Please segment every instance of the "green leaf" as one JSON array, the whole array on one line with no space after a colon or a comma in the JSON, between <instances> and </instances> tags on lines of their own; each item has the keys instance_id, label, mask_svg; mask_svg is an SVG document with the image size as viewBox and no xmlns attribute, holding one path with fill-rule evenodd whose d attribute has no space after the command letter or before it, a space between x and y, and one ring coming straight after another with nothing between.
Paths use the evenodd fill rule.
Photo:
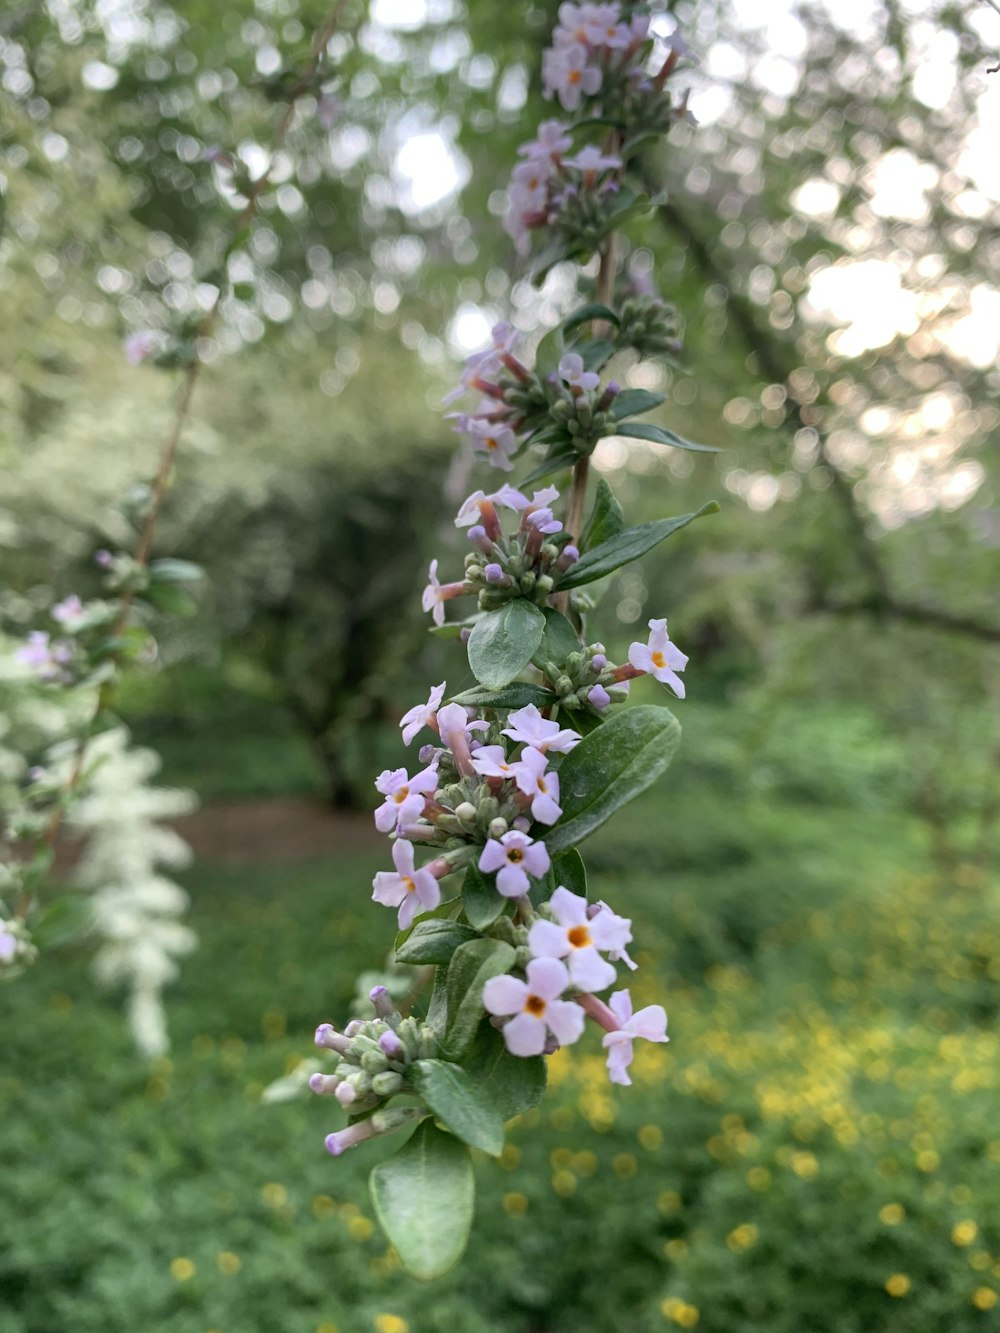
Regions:
<instances>
[{"instance_id":1,"label":"green leaf","mask_svg":"<svg viewBox=\"0 0 1000 1333\"><path fill-rule=\"evenodd\" d=\"M552 455L541 463L521 480L520 487L526 487L538 481L573 467L580 456L572 449Z\"/></svg>"},{"instance_id":2,"label":"green leaf","mask_svg":"<svg viewBox=\"0 0 1000 1333\"><path fill-rule=\"evenodd\" d=\"M718 448L691 442L662 427L647 423L628 423L619 427L616 433L622 436L645 439L658 443L694 452L713 453L721 452Z\"/></svg>"},{"instance_id":3,"label":"green leaf","mask_svg":"<svg viewBox=\"0 0 1000 1333\"><path fill-rule=\"evenodd\" d=\"M560 666L564 665L569 655L581 649L580 639L571 623L564 615L552 608L546 606L543 610L545 623L542 640L532 660L543 669L545 663L550 662ZM558 696L552 695L552 700L557 700Z\"/></svg>"},{"instance_id":4,"label":"green leaf","mask_svg":"<svg viewBox=\"0 0 1000 1333\"><path fill-rule=\"evenodd\" d=\"M447 1024L448 1011L447 992L447 970L443 967L435 968L431 996L427 1011L426 1020L427 1024L439 1034L445 1031Z\"/></svg>"},{"instance_id":5,"label":"green leaf","mask_svg":"<svg viewBox=\"0 0 1000 1333\"><path fill-rule=\"evenodd\" d=\"M583 552L620 533L625 526L624 513L622 507L605 479L598 478L594 504L581 536L580 548Z\"/></svg>"},{"instance_id":6,"label":"green leaf","mask_svg":"<svg viewBox=\"0 0 1000 1333\"><path fill-rule=\"evenodd\" d=\"M464 1063L464 1068L474 1081L489 1093L490 1099L504 1121L523 1113L539 1103L545 1091L547 1071L544 1057L516 1057L508 1052L501 1033L494 1028L488 1020L484 1020L477 1031L475 1040Z\"/></svg>"},{"instance_id":7,"label":"green leaf","mask_svg":"<svg viewBox=\"0 0 1000 1333\"><path fill-rule=\"evenodd\" d=\"M454 696L451 701L470 707L501 709L515 709L534 704L541 709L557 702L558 696L552 691L538 685L525 682L515 682L498 690L491 690L480 687L474 687Z\"/></svg>"},{"instance_id":8,"label":"green leaf","mask_svg":"<svg viewBox=\"0 0 1000 1333\"><path fill-rule=\"evenodd\" d=\"M460 1058L470 1045L483 1014L482 994L484 985L491 977L503 974L513 966L516 956L515 950L508 944L492 939L478 939L462 945L455 952L448 970L447 981L448 1020L445 1035L445 1045L450 1056Z\"/></svg>"},{"instance_id":9,"label":"green leaf","mask_svg":"<svg viewBox=\"0 0 1000 1333\"><path fill-rule=\"evenodd\" d=\"M459 621L450 621L440 626L434 625L429 628L428 632L436 637L444 639L459 639L463 628L472 628L482 617L484 613L478 612L471 616Z\"/></svg>"},{"instance_id":10,"label":"green leaf","mask_svg":"<svg viewBox=\"0 0 1000 1333\"><path fill-rule=\"evenodd\" d=\"M395 949L396 962L414 965L429 964L448 964L457 947L477 937L477 932L459 922L448 920L419 921L403 942Z\"/></svg>"},{"instance_id":11,"label":"green leaf","mask_svg":"<svg viewBox=\"0 0 1000 1333\"><path fill-rule=\"evenodd\" d=\"M467 869L462 891L463 906L467 920L477 930L484 930L499 918L507 904L507 900L497 890L494 884L481 873L474 862Z\"/></svg>"},{"instance_id":12,"label":"green leaf","mask_svg":"<svg viewBox=\"0 0 1000 1333\"><path fill-rule=\"evenodd\" d=\"M644 790L668 768L679 743L682 728L668 709L644 705L632 707L614 716L585 738L566 755L559 769L560 793L563 815L544 840L550 853L575 846L607 820L616 811Z\"/></svg>"},{"instance_id":13,"label":"green leaf","mask_svg":"<svg viewBox=\"0 0 1000 1333\"><path fill-rule=\"evenodd\" d=\"M583 361L585 371L592 372L600 372L617 350L614 343L601 339L594 339L574 346L573 350L579 353Z\"/></svg>"},{"instance_id":14,"label":"green leaf","mask_svg":"<svg viewBox=\"0 0 1000 1333\"><path fill-rule=\"evenodd\" d=\"M651 392L643 389L625 389L616 396L610 409L610 417L617 422L627 417L643 414L662 404L666 399L665 395Z\"/></svg>"},{"instance_id":15,"label":"green leaf","mask_svg":"<svg viewBox=\"0 0 1000 1333\"><path fill-rule=\"evenodd\" d=\"M399 1152L376 1166L370 1175L370 1188L375 1213L387 1237L410 1273L423 1281L442 1276L458 1261L465 1247L473 1220L474 1178L468 1149L453 1136L440 1130L429 1119L424 1121Z\"/></svg>"},{"instance_id":16,"label":"green leaf","mask_svg":"<svg viewBox=\"0 0 1000 1333\"><path fill-rule=\"evenodd\" d=\"M610 574L616 569L639 558L672 534L703 515L718 512L719 506L713 500L694 513L648 523L624 530L589 550L561 578L558 585L559 590L581 586Z\"/></svg>"},{"instance_id":17,"label":"green leaf","mask_svg":"<svg viewBox=\"0 0 1000 1333\"><path fill-rule=\"evenodd\" d=\"M568 847L563 850L555 852L551 857L551 876L553 883L553 889L561 885L581 897L587 898L587 877L585 865L580 854L575 847Z\"/></svg>"},{"instance_id":18,"label":"green leaf","mask_svg":"<svg viewBox=\"0 0 1000 1333\"><path fill-rule=\"evenodd\" d=\"M454 895L440 902L436 908L421 913L414 923L407 928L398 931L395 937L394 949L397 953L421 923L434 919L439 919L457 915L457 910L460 906L458 896ZM445 876L443 880L447 880L450 876Z\"/></svg>"},{"instance_id":19,"label":"green leaf","mask_svg":"<svg viewBox=\"0 0 1000 1333\"><path fill-rule=\"evenodd\" d=\"M45 906L31 927L32 941L42 950L59 947L86 934L93 924L93 904L88 896L78 893L58 897Z\"/></svg>"},{"instance_id":20,"label":"green leaf","mask_svg":"<svg viewBox=\"0 0 1000 1333\"><path fill-rule=\"evenodd\" d=\"M523 598L518 598L504 604L498 611L488 613L474 626L468 644L469 664L477 680L487 688L498 689L511 683L529 663L538 646L545 628L545 621L539 608Z\"/></svg>"},{"instance_id":21,"label":"green leaf","mask_svg":"<svg viewBox=\"0 0 1000 1333\"><path fill-rule=\"evenodd\" d=\"M440 1060L425 1059L413 1062L407 1069L407 1078L436 1117L454 1134L469 1146L497 1157L502 1152L504 1141L504 1121L488 1092L459 1065Z\"/></svg>"},{"instance_id":22,"label":"green leaf","mask_svg":"<svg viewBox=\"0 0 1000 1333\"><path fill-rule=\"evenodd\" d=\"M566 351L562 324L558 324L542 337L537 346L535 353L535 372L542 380L548 374L556 370L557 364Z\"/></svg>"},{"instance_id":23,"label":"green leaf","mask_svg":"<svg viewBox=\"0 0 1000 1333\"><path fill-rule=\"evenodd\" d=\"M192 562L173 558L163 558L152 561L149 567L149 575L153 581L174 583L183 582L197 582L204 578L204 571L200 566Z\"/></svg>"},{"instance_id":24,"label":"green leaf","mask_svg":"<svg viewBox=\"0 0 1000 1333\"><path fill-rule=\"evenodd\" d=\"M174 584L169 582L150 584L141 595L142 599L162 613L188 618L195 614L197 607L190 595Z\"/></svg>"},{"instance_id":25,"label":"green leaf","mask_svg":"<svg viewBox=\"0 0 1000 1333\"><path fill-rule=\"evenodd\" d=\"M616 327L620 327L621 321L620 316L611 308L604 304L593 302L584 305L573 312L563 321L562 327L567 332L585 323L595 320L610 322Z\"/></svg>"}]
</instances>

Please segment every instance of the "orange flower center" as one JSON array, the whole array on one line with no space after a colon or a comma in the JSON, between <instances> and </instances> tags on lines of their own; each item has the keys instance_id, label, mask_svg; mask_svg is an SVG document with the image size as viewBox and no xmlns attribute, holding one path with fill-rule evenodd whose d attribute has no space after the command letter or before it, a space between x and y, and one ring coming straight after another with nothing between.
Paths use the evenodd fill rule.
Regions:
<instances>
[{"instance_id":1,"label":"orange flower center","mask_svg":"<svg viewBox=\"0 0 1000 1333\"><path fill-rule=\"evenodd\" d=\"M659 668L665 667L666 665L664 654L658 651L654 651L651 655L651 659L654 665Z\"/></svg>"},{"instance_id":2,"label":"orange flower center","mask_svg":"<svg viewBox=\"0 0 1000 1333\"><path fill-rule=\"evenodd\" d=\"M516 864L523 860L523 851L518 848L511 848L507 854L507 858L510 863Z\"/></svg>"},{"instance_id":3,"label":"orange flower center","mask_svg":"<svg viewBox=\"0 0 1000 1333\"><path fill-rule=\"evenodd\" d=\"M397 791L394 795L394 800L399 804L403 804L409 793L409 788L405 786Z\"/></svg>"},{"instance_id":4,"label":"orange flower center","mask_svg":"<svg viewBox=\"0 0 1000 1333\"><path fill-rule=\"evenodd\" d=\"M567 937L572 947L577 948L588 947L592 942L587 925L579 925L571 928L567 933Z\"/></svg>"},{"instance_id":5,"label":"orange flower center","mask_svg":"<svg viewBox=\"0 0 1000 1333\"><path fill-rule=\"evenodd\" d=\"M546 1009L546 1002L543 998L529 993L525 1003L525 1012L531 1013L534 1017L541 1017L544 1013Z\"/></svg>"},{"instance_id":6,"label":"orange flower center","mask_svg":"<svg viewBox=\"0 0 1000 1333\"><path fill-rule=\"evenodd\" d=\"M570 84L574 85L580 82L582 75L581 71L577 70L573 70L569 72L568 81Z\"/></svg>"},{"instance_id":7,"label":"orange flower center","mask_svg":"<svg viewBox=\"0 0 1000 1333\"><path fill-rule=\"evenodd\" d=\"M404 887L407 892L415 892L416 888L415 881L411 876L401 876Z\"/></svg>"}]
</instances>

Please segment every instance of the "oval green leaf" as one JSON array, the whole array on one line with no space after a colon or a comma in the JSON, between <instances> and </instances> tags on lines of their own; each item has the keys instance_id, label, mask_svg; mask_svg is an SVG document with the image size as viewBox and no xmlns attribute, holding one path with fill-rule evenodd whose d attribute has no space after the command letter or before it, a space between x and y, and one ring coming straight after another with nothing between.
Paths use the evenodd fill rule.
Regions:
<instances>
[{"instance_id":1,"label":"oval green leaf","mask_svg":"<svg viewBox=\"0 0 1000 1333\"><path fill-rule=\"evenodd\" d=\"M543 666L547 661L562 667L571 653L581 651L581 644L578 634L569 620L559 612L550 607L544 607L543 611L545 623L542 639L533 659L536 664ZM558 702L558 696L553 694L551 699Z\"/></svg>"},{"instance_id":2,"label":"oval green leaf","mask_svg":"<svg viewBox=\"0 0 1000 1333\"><path fill-rule=\"evenodd\" d=\"M404 941L397 947L395 954L397 962L414 965L433 964L447 964L458 947L478 937L476 931L456 921L434 919L417 923Z\"/></svg>"},{"instance_id":3,"label":"oval green leaf","mask_svg":"<svg viewBox=\"0 0 1000 1333\"><path fill-rule=\"evenodd\" d=\"M507 603L497 611L486 614L473 628L468 643L469 664L477 680L488 689L499 689L510 684L529 663L538 646L545 628L545 620L539 608L523 598L518 598Z\"/></svg>"},{"instance_id":4,"label":"oval green leaf","mask_svg":"<svg viewBox=\"0 0 1000 1333\"><path fill-rule=\"evenodd\" d=\"M679 743L682 728L668 709L645 705L630 708L612 717L567 754L559 770L560 792L563 815L544 840L551 853L575 846L600 826L616 811L647 788L668 768Z\"/></svg>"},{"instance_id":5,"label":"oval green leaf","mask_svg":"<svg viewBox=\"0 0 1000 1333\"><path fill-rule=\"evenodd\" d=\"M487 980L510 970L516 958L515 950L507 943L491 939L481 938L460 946L453 955L447 976L447 1025L445 1035L445 1046L450 1057L460 1059L471 1043L483 1014L482 992Z\"/></svg>"},{"instance_id":6,"label":"oval green leaf","mask_svg":"<svg viewBox=\"0 0 1000 1333\"><path fill-rule=\"evenodd\" d=\"M719 511L718 503L713 501L691 514L652 522L626 529L589 550L563 576L558 585L560 590L578 587L606 576L618 568L639 558L672 534L704 515Z\"/></svg>"},{"instance_id":7,"label":"oval green leaf","mask_svg":"<svg viewBox=\"0 0 1000 1333\"><path fill-rule=\"evenodd\" d=\"M689 451L705 453L720 453L718 448L691 442L669 430L649 423L634 423L630 422L620 426L616 433L621 436L644 439Z\"/></svg>"},{"instance_id":8,"label":"oval green leaf","mask_svg":"<svg viewBox=\"0 0 1000 1333\"><path fill-rule=\"evenodd\" d=\"M620 533L625 526L624 513L622 507L604 478L598 478L596 493L593 507L580 538L580 549L585 551Z\"/></svg>"},{"instance_id":9,"label":"oval green leaf","mask_svg":"<svg viewBox=\"0 0 1000 1333\"><path fill-rule=\"evenodd\" d=\"M462 890L463 910L471 926L478 930L483 930L496 921L503 912L508 902L497 890L492 877L488 880L473 862L467 869Z\"/></svg>"},{"instance_id":10,"label":"oval green leaf","mask_svg":"<svg viewBox=\"0 0 1000 1333\"><path fill-rule=\"evenodd\" d=\"M477 1148L493 1156L500 1156L504 1142L504 1121L488 1091L461 1066L442 1060L426 1059L413 1062L407 1069L407 1078L436 1117L446 1128L471 1147Z\"/></svg>"},{"instance_id":11,"label":"oval green leaf","mask_svg":"<svg viewBox=\"0 0 1000 1333\"><path fill-rule=\"evenodd\" d=\"M617 422L628 417L645 413L660 405L666 400L665 395L651 392L643 389L626 389L619 393L614 400L610 410L611 419Z\"/></svg>"},{"instance_id":12,"label":"oval green leaf","mask_svg":"<svg viewBox=\"0 0 1000 1333\"><path fill-rule=\"evenodd\" d=\"M470 707L501 709L518 709L534 703L540 710L558 702L558 696L552 691L538 685L524 682L515 682L498 690L492 690L481 687L474 687L454 696L451 701Z\"/></svg>"},{"instance_id":13,"label":"oval green leaf","mask_svg":"<svg viewBox=\"0 0 1000 1333\"><path fill-rule=\"evenodd\" d=\"M544 1057L516 1057L508 1052L501 1034L486 1020L481 1023L463 1068L486 1092L504 1122L532 1108L540 1102L546 1088L547 1070Z\"/></svg>"},{"instance_id":14,"label":"oval green leaf","mask_svg":"<svg viewBox=\"0 0 1000 1333\"><path fill-rule=\"evenodd\" d=\"M375 1167L370 1176L370 1190L376 1217L407 1270L420 1280L438 1278L454 1266L465 1248L473 1220L474 1178L468 1150L456 1137L439 1129L428 1118L420 1126L399 1152Z\"/></svg>"}]
</instances>

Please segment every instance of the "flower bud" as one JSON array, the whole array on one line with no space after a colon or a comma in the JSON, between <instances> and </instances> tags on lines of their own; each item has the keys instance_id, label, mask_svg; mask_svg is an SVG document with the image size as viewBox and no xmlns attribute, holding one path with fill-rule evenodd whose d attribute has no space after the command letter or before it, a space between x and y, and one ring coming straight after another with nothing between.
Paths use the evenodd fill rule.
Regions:
<instances>
[{"instance_id":1,"label":"flower bud","mask_svg":"<svg viewBox=\"0 0 1000 1333\"><path fill-rule=\"evenodd\" d=\"M594 670L599 672L604 670L607 665L607 657L602 651L594 654L591 660L591 665Z\"/></svg>"},{"instance_id":2,"label":"flower bud","mask_svg":"<svg viewBox=\"0 0 1000 1333\"><path fill-rule=\"evenodd\" d=\"M378 1016L384 1020L395 1013L395 1007L388 990L384 985L377 985L369 992L369 998L373 1005Z\"/></svg>"},{"instance_id":3,"label":"flower bud","mask_svg":"<svg viewBox=\"0 0 1000 1333\"><path fill-rule=\"evenodd\" d=\"M508 824L506 820L498 816L491 821L488 828L490 838L500 840L508 831Z\"/></svg>"},{"instance_id":4,"label":"flower bud","mask_svg":"<svg viewBox=\"0 0 1000 1333\"><path fill-rule=\"evenodd\" d=\"M476 821L478 812L475 806L469 801L464 801L455 808L455 816L461 823L472 827Z\"/></svg>"},{"instance_id":5,"label":"flower bud","mask_svg":"<svg viewBox=\"0 0 1000 1333\"><path fill-rule=\"evenodd\" d=\"M382 1034L379 1039L379 1045L386 1056L391 1060L405 1060L406 1052L402 1042L397 1034L390 1030Z\"/></svg>"},{"instance_id":6,"label":"flower bud","mask_svg":"<svg viewBox=\"0 0 1000 1333\"><path fill-rule=\"evenodd\" d=\"M402 1088L404 1080L398 1072L392 1071L385 1071L375 1075L372 1080L372 1091L381 1097L388 1097L398 1092Z\"/></svg>"}]
</instances>

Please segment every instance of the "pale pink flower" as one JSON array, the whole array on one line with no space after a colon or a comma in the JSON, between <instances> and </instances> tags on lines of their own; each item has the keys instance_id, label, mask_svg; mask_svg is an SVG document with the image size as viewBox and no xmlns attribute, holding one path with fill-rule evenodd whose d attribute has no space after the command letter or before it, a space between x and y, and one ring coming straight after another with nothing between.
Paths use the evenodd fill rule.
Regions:
<instances>
[{"instance_id":1,"label":"pale pink flower","mask_svg":"<svg viewBox=\"0 0 1000 1333\"><path fill-rule=\"evenodd\" d=\"M440 904L440 888L436 877L427 868L415 869L413 844L398 838L393 845L392 854L396 872L379 872L374 876L372 899L384 905L399 908L398 921L400 929L408 929L418 912L431 911Z\"/></svg>"},{"instance_id":2,"label":"pale pink flower","mask_svg":"<svg viewBox=\"0 0 1000 1333\"><path fill-rule=\"evenodd\" d=\"M491 466L507 471L513 470L514 464L510 458L518 446L517 438L512 429L491 422L472 419L469 424L473 452L484 454Z\"/></svg>"},{"instance_id":3,"label":"pale pink flower","mask_svg":"<svg viewBox=\"0 0 1000 1333\"><path fill-rule=\"evenodd\" d=\"M668 638L666 619L649 620L650 635L646 644L632 643L629 648L628 657L630 664L638 670L653 675L655 679L671 686L678 698L685 698L685 686L676 673L684 670L689 660Z\"/></svg>"},{"instance_id":4,"label":"pale pink flower","mask_svg":"<svg viewBox=\"0 0 1000 1333\"><path fill-rule=\"evenodd\" d=\"M415 706L406 712L400 721L403 743L409 745L420 730L429 724L436 715L446 688L446 681L431 689L427 703Z\"/></svg>"},{"instance_id":5,"label":"pale pink flower","mask_svg":"<svg viewBox=\"0 0 1000 1333\"><path fill-rule=\"evenodd\" d=\"M566 158L564 162L565 166L574 168L592 179L600 172L620 169L623 165L620 157L603 154L598 148L589 145L583 148L574 158Z\"/></svg>"},{"instance_id":6,"label":"pale pink flower","mask_svg":"<svg viewBox=\"0 0 1000 1333\"><path fill-rule=\"evenodd\" d=\"M388 833L416 819L422 814L427 798L435 792L438 784L437 767L432 765L410 778L405 768L394 770L384 770L375 781L376 789L387 798L374 813L375 826L380 832Z\"/></svg>"},{"instance_id":7,"label":"pale pink flower","mask_svg":"<svg viewBox=\"0 0 1000 1333\"><path fill-rule=\"evenodd\" d=\"M599 66L588 64L589 53L586 47L578 42L547 51L543 60L543 76L547 95L557 94L564 109L572 112L578 108L583 95L593 96L599 91L602 81L602 72Z\"/></svg>"},{"instance_id":8,"label":"pale pink flower","mask_svg":"<svg viewBox=\"0 0 1000 1333\"><path fill-rule=\"evenodd\" d=\"M564 965L555 958L536 958L528 962L526 983L508 975L491 978L484 986L483 1003L488 1013L502 1017L514 1015L503 1029L505 1044L512 1054L525 1057L539 1055L545 1050L548 1034L552 1035L560 1045L570 1045L582 1035L585 1019L584 1010L574 1002L559 1000L569 983L569 975Z\"/></svg>"},{"instance_id":9,"label":"pale pink flower","mask_svg":"<svg viewBox=\"0 0 1000 1333\"><path fill-rule=\"evenodd\" d=\"M85 609L79 596L72 594L51 608L50 613L52 619L63 626L71 629L79 625L86 615Z\"/></svg>"},{"instance_id":10,"label":"pale pink flower","mask_svg":"<svg viewBox=\"0 0 1000 1333\"><path fill-rule=\"evenodd\" d=\"M608 1050L607 1065L611 1082L626 1086L632 1085L626 1070L633 1060L633 1039L640 1038L656 1042L665 1042L669 1040L666 1033L667 1015L661 1005L648 1006L633 1014L630 993L626 990L611 993L608 1004L620 1024L618 1030L606 1033L601 1044Z\"/></svg>"},{"instance_id":11,"label":"pale pink flower","mask_svg":"<svg viewBox=\"0 0 1000 1333\"><path fill-rule=\"evenodd\" d=\"M537 707L532 704L518 710L511 711L508 716L508 727L501 733L517 742L530 746L543 753L549 752L566 753L578 744L582 738L577 732L567 729L560 729L556 722L543 718Z\"/></svg>"},{"instance_id":12,"label":"pale pink flower","mask_svg":"<svg viewBox=\"0 0 1000 1333\"><path fill-rule=\"evenodd\" d=\"M540 878L547 874L550 866L550 858L544 843L536 842L524 833L516 830L510 830L500 840L490 839L483 849L478 864L479 870L485 874L497 871L496 888L505 897L521 897L528 893L530 886L529 875Z\"/></svg>"},{"instance_id":13,"label":"pale pink flower","mask_svg":"<svg viewBox=\"0 0 1000 1333\"><path fill-rule=\"evenodd\" d=\"M632 1081L625 1072L632 1063L632 1043L636 1037L643 1037L645 1041L668 1041L672 1039L667 1036L667 1013L661 1004L647 1005L636 1014L632 1014L632 997L627 990L615 990L608 1002L608 1007L619 1021L619 1031L605 1033L601 1044L608 1053L608 1076L611 1080L628 1088Z\"/></svg>"},{"instance_id":14,"label":"pale pink flower","mask_svg":"<svg viewBox=\"0 0 1000 1333\"><path fill-rule=\"evenodd\" d=\"M499 745L481 746L472 756L472 766L479 775L485 777L497 777L505 780L514 778L517 767L516 761L508 760L503 746Z\"/></svg>"},{"instance_id":15,"label":"pale pink flower","mask_svg":"<svg viewBox=\"0 0 1000 1333\"><path fill-rule=\"evenodd\" d=\"M585 371L583 357L576 353L567 353L561 359L558 365L558 374L568 384L583 391L592 391L600 385L600 377L597 373Z\"/></svg>"},{"instance_id":16,"label":"pale pink flower","mask_svg":"<svg viewBox=\"0 0 1000 1333\"><path fill-rule=\"evenodd\" d=\"M515 767L514 776L517 787L523 793L531 797L531 812L534 819L548 825L554 824L562 814L562 807L558 804L559 792L559 779L555 772L546 772L548 761L545 753L527 746L522 752L519 763Z\"/></svg>"},{"instance_id":17,"label":"pale pink flower","mask_svg":"<svg viewBox=\"0 0 1000 1333\"><path fill-rule=\"evenodd\" d=\"M572 146L572 139L564 123L556 119L552 119L539 124L536 140L519 147L518 154L530 160L541 159L556 159Z\"/></svg>"},{"instance_id":18,"label":"pale pink flower","mask_svg":"<svg viewBox=\"0 0 1000 1333\"><path fill-rule=\"evenodd\" d=\"M631 939L631 922L616 915L608 909L589 917L587 900L561 886L552 895L549 906L556 918L556 922L537 919L530 928L528 941L533 956L567 959L572 983L580 989L593 992L604 989L617 980L616 968L600 956L600 951L618 950Z\"/></svg>"}]
</instances>

